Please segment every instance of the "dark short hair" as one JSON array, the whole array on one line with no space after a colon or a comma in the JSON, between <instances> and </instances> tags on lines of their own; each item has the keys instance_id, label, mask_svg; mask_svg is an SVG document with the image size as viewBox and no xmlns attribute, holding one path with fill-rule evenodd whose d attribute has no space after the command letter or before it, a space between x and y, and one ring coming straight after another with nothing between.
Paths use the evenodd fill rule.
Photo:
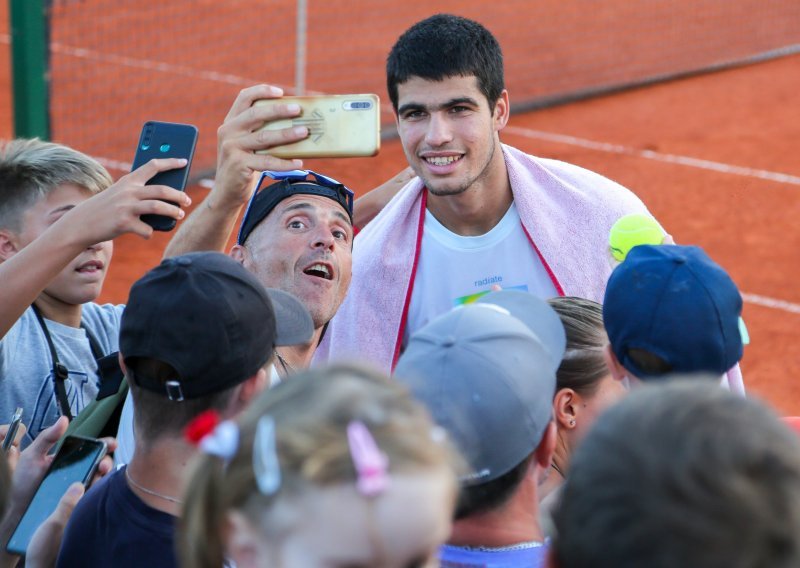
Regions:
<instances>
[{"instance_id":1,"label":"dark short hair","mask_svg":"<svg viewBox=\"0 0 800 568\"><path fill-rule=\"evenodd\" d=\"M482 484L462 486L459 496L454 519L458 520L500 508L509 501L519 487L529 468L532 455L530 455L506 473L497 478Z\"/></svg>"},{"instance_id":2,"label":"dark short hair","mask_svg":"<svg viewBox=\"0 0 800 568\"><path fill-rule=\"evenodd\" d=\"M645 385L602 415L574 454L568 477L553 515L557 535L553 543L553 552L559 568L612 568L754 567L787 568L800 565L800 440L762 403L736 396L716 385L679 381L661 384Z\"/></svg>"},{"instance_id":3,"label":"dark short hair","mask_svg":"<svg viewBox=\"0 0 800 568\"><path fill-rule=\"evenodd\" d=\"M648 350L636 348L629 348L626 352L632 363L645 374L643 379L654 377L659 377L673 373L673 367L664 359Z\"/></svg>"},{"instance_id":4,"label":"dark short hair","mask_svg":"<svg viewBox=\"0 0 800 568\"><path fill-rule=\"evenodd\" d=\"M460 76L464 77L475 76L478 80L479 87L493 109L504 88L503 56L499 43L489 30L476 21L450 14L437 14L415 24L401 35L391 50L387 60L387 87L394 109L398 109L398 85L414 77L435 81L440 81L446 78Z\"/></svg>"},{"instance_id":5,"label":"dark short hair","mask_svg":"<svg viewBox=\"0 0 800 568\"><path fill-rule=\"evenodd\" d=\"M155 379L166 381L176 376L176 371L169 365L158 360L143 358L136 358L125 362L128 366L128 381L133 400L137 438L141 437L142 441L146 444L163 437L180 436L186 427L196 416L208 410L224 411L230 403L237 385L209 395L178 401L171 400L163 394L150 391L137 386L134 380L131 380L131 374L144 373Z\"/></svg>"}]
</instances>

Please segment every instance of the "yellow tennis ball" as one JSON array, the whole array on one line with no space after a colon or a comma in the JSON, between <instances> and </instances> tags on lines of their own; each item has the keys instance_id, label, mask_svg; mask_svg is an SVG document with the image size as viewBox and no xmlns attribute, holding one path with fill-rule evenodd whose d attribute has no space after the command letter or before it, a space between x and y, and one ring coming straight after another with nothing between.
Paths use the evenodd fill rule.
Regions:
<instances>
[{"instance_id":1,"label":"yellow tennis ball","mask_svg":"<svg viewBox=\"0 0 800 568\"><path fill-rule=\"evenodd\" d=\"M616 221L609 232L609 246L613 257L620 262L625 260L628 253L634 246L647 244L654 245L661 244L665 236L661 228L653 218L642 214L630 214L622 217Z\"/></svg>"}]
</instances>

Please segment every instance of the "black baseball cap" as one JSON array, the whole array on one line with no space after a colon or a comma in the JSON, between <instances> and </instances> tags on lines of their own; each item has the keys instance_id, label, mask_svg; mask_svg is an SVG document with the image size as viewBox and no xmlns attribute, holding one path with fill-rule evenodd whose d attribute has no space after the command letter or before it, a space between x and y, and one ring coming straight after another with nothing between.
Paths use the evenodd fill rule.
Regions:
<instances>
[{"instance_id":1,"label":"black baseball cap","mask_svg":"<svg viewBox=\"0 0 800 568\"><path fill-rule=\"evenodd\" d=\"M237 238L237 244L242 245L255 228L265 219L278 203L291 196L301 194L314 195L328 198L336 202L343 208L352 225L354 193L343 184L325 175L309 170L293 170L288 172L270 171L263 172L245 211ZM273 180L279 180L269 185L264 185Z\"/></svg>"},{"instance_id":2,"label":"black baseball cap","mask_svg":"<svg viewBox=\"0 0 800 568\"><path fill-rule=\"evenodd\" d=\"M275 346L308 343L313 333L313 322L306 308L290 294L279 290L267 289L239 263L228 256L215 252L198 252L166 259L134 284L121 320L120 350L129 368L129 378L140 388L162 394L175 401L201 397L234 387L255 374L273 355ZM136 358L149 358L164 362L175 369L176 376L167 382L132 371Z\"/></svg>"}]
</instances>

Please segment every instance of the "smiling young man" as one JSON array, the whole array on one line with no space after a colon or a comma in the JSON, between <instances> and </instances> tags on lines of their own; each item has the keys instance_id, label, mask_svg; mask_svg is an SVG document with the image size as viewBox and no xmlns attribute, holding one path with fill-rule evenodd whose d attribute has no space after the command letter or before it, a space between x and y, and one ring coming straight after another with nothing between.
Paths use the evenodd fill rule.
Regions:
<instances>
[{"instance_id":1,"label":"smiling young man","mask_svg":"<svg viewBox=\"0 0 800 568\"><path fill-rule=\"evenodd\" d=\"M543 299L565 294L600 300L612 265L607 243L609 228L623 214L648 212L639 199L626 189L597 174L563 162L533 157L501 143L499 134L509 120L509 95L504 86L502 53L496 38L481 24L459 16L439 14L415 24L398 39L387 59L387 84L406 158L417 175L359 235L354 250L351 291L330 326L317 352L318 361L359 356L386 370L392 368L411 334L454 306L470 303L496 286L527 291Z\"/></svg>"}]
</instances>

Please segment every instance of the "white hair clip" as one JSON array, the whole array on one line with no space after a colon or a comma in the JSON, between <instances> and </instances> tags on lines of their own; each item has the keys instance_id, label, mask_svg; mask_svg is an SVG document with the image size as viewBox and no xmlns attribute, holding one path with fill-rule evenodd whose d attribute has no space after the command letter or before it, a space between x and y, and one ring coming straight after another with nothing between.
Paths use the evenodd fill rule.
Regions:
<instances>
[{"instance_id":1,"label":"white hair clip","mask_svg":"<svg viewBox=\"0 0 800 568\"><path fill-rule=\"evenodd\" d=\"M213 455L222 459L227 463L232 459L238 450L239 440L239 428L233 421L227 420L221 422L207 435L200 440L199 446L202 451L208 454Z\"/></svg>"},{"instance_id":2,"label":"white hair clip","mask_svg":"<svg viewBox=\"0 0 800 568\"><path fill-rule=\"evenodd\" d=\"M280 464L277 453L275 421L271 416L265 415L258 420L254 442L253 465L257 485L262 494L269 496L275 494L281 487L281 477Z\"/></svg>"}]
</instances>

